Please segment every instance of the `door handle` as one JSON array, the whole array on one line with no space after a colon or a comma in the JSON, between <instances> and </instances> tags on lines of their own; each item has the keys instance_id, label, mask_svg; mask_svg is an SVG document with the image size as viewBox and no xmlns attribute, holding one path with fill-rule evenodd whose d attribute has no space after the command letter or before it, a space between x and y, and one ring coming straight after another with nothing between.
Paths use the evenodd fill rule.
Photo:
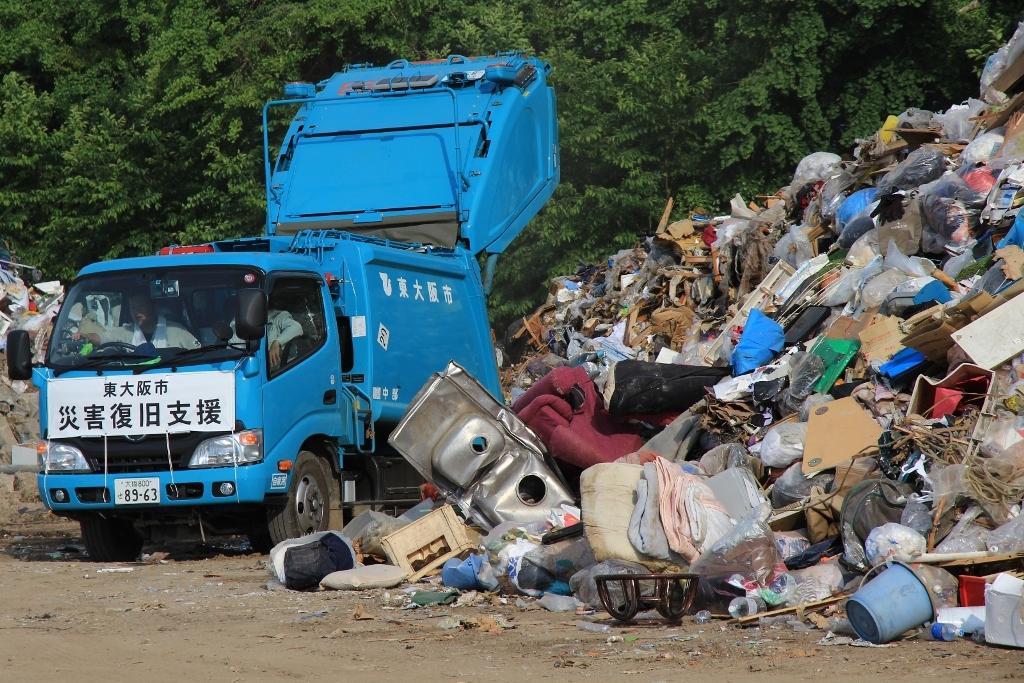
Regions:
<instances>
[{"instance_id":1,"label":"door handle","mask_svg":"<svg viewBox=\"0 0 1024 683\"><path fill-rule=\"evenodd\" d=\"M332 389L325 392L323 396L323 404L328 405L332 405L336 404L337 398L337 394L336 390Z\"/></svg>"}]
</instances>

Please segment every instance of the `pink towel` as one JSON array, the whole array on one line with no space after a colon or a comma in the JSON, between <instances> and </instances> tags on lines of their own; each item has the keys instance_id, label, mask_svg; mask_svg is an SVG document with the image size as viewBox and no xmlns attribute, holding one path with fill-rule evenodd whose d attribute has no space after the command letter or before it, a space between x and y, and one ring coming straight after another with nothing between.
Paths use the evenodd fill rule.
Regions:
<instances>
[{"instance_id":1,"label":"pink towel","mask_svg":"<svg viewBox=\"0 0 1024 683\"><path fill-rule=\"evenodd\" d=\"M698 477L684 473L678 465L662 457L655 459L658 475L661 520L671 549L678 553L688 562L692 562L703 552L728 533L732 526L729 516L710 488Z\"/></svg>"}]
</instances>

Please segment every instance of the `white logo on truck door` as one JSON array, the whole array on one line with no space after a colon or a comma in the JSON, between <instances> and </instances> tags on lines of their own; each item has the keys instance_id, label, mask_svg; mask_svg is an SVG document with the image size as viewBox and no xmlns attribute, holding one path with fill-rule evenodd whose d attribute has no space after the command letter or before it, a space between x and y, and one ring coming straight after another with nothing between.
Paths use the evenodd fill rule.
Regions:
<instances>
[{"instance_id":1,"label":"white logo on truck door","mask_svg":"<svg viewBox=\"0 0 1024 683\"><path fill-rule=\"evenodd\" d=\"M386 296L390 297L392 293L392 285L389 277L386 273L382 272L379 274L382 281L383 290Z\"/></svg>"}]
</instances>

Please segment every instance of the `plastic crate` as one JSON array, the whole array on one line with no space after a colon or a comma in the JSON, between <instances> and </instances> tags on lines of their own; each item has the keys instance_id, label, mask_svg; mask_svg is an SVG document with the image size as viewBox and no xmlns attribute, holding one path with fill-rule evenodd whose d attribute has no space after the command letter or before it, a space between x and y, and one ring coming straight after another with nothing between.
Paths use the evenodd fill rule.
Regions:
<instances>
[{"instance_id":1,"label":"plastic crate","mask_svg":"<svg viewBox=\"0 0 1024 683\"><path fill-rule=\"evenodd\" d=\"M391 564L401 567L410 573L409 581L413 583L448 560L474 548L475 544L470 540L466 526L457 516L450 505L445 505L382 539L381 544L385 551Z\"/></svg>"}]
</instances>

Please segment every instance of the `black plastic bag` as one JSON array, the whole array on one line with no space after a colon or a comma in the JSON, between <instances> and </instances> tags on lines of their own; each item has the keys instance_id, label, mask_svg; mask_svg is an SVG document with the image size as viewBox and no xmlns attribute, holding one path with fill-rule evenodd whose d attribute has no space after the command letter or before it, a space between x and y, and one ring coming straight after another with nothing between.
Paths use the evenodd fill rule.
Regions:
<instances>
[{"instance_id":1,"label":"black plastic bag","mask_svg":"<svg viewBox=\"0 0 1024 683\"><path fill-rule=\"evenodd\" d=\"M304 545L286 548L283 564L286 588L293 590L304 590L318 586L322 579L333 572L351 569L355 566L355 558L351 547L337 535L328 534L320 539Z\"/></svg>"},{"instance_id":2,"label":"black plastic bag","mask_svg":"<svg viewBox=\"0 0 1024 683\"><path fill-rule=\"evenodd\" d=\"M637 415L651 415L667 412L684 412L706 395L706 387L711 387L730 374L730 368L678 365L637 361L620 361L614 365L606 386L605 397L608 412L616 416Z\"/></svg>"}]
</instances>

